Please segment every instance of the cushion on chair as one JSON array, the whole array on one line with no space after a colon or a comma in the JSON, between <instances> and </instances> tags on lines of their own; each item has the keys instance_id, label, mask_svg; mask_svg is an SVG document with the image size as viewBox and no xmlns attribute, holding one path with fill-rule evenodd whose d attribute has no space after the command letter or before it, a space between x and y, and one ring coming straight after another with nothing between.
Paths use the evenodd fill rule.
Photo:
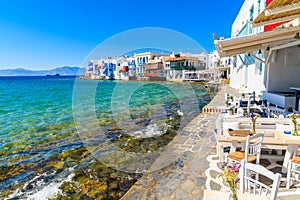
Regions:
<instances>
[{"instance_id":1,"label":"cushion on chair","mask_svg":"<svg viewBox=\"0 0 300 200\"><path fill-rule=\"evenodd\" d=\"M242 161L245 157L245 152L235 151L237 152L235 152L228 154L228 156L227 157L234 160L241 162L241 159ZM248 162L252 162L256 161L256 156L248 156Z\"/></svg>"},{"instance_id":2,"label":"cushion on chair","mask_svg":"<svg viewBox=\"0 0 300 200\"><path fill-rule=\"evenodd\" d=\"M300 165L300 156L295 156L297 157L292 158L292 162Z\"/></svg>"}]
</instances>

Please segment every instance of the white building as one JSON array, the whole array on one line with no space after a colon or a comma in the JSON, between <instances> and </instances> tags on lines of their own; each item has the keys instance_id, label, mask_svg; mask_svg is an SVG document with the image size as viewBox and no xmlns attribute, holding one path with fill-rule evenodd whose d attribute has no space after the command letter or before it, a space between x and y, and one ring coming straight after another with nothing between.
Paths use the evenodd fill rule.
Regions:
<instances>
[{"instance_id":1,"label":"white building","mask_svg":"<svg viewBox=\"0 0 300 200\"><path fill-rule=\"evenodd\" d=\"M139 77L145 77L146 70L145 69L144 64L148 63L150 59L151 60L154 60L155 58L156 57L167 56L169 55L165 53L151 52L143 52L145 53L140 53L134 54L135 61L136 65L136 75Z\"/></svg>"},{"instance_id":2,"label":"white building","mask_svg":"<svg viewBox=\"0 0 300 200\"><path fill-rule=\"evenodd\" d=\"M215 80L218 78L224 78L229 79L230 77L230 71L231 67L233 64L232 59L229 57L223 57L221 58L216 50L215 50L209 54L208 69L208 70L213 71Z\"/></svg>"},{"instance_id":3,"label":"white building","mask_svg":"<svg viewBox=\"0 0 300 200\"><path fill-rule=\"evenodd\" d=\"M219 39L215 38L215 45L221 57L232 56L236 62L236 66L232 69L231 84L234 87L250 91L263 92L263 98L280 108L286 108L291 107L297 110L299 109L299 95L294 91L300 91L300 81L299 77L300 71L300 28L299 23L300 19L300 0L293 0L289 1L275 0L260 1L254 0L245 0L240 12L232 27L232 38L226 39L221 38Z\"/></svg>"},{"instance_id":4,"label":"white building","mask_svg":"<svg viewBox=\"0 0 300 200\"><path fill-rule=\"evenodd\" d=\"M244 54L239 54L234 56L233 59L234 64L231 69L230 85L235 88L248 92L257 91L255 92L260 93L266 89L263 82L264 72L264 64L259 60L255 59L247 53ZM264 9L266 5L266 1L262 0L246 0L243 5L236 18L232 25L231 36L233 38L248 35L255 34L263 31L263 27L252 28L251 23L260 13ZM264 56L260 53L254 52L255 55L262 58Z\"/></svg>"},{"instance_id":5,"label":"white building","mask_svg":"<svg viewBox=\"0 0 300 200\"><path fill-rule=\"evenodd\" d=\"M220 58L217 51L215 50L209 54L208 69L210 70L214 70L220 66Z\"/></svg>"}]
</instances>

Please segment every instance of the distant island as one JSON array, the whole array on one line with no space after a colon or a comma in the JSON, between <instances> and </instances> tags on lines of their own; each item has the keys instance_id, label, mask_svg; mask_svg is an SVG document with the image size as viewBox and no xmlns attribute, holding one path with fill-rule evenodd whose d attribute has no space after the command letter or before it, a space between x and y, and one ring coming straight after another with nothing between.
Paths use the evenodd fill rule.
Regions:
<instances>
[{"instance_id":1,"label":"distant island","mask_svg":"<svg viewBox=\"0 0 300 200\"><path fill-rule=\"evenodd\" d=\"M0 76L57 76L55 75L63 76L67 76L84 75L86 69L77 67L64 66L64 67L57 68L50 70L30 70L21 68L13 69L8 69L0 70Z\"/></svg>"}]
</instances>

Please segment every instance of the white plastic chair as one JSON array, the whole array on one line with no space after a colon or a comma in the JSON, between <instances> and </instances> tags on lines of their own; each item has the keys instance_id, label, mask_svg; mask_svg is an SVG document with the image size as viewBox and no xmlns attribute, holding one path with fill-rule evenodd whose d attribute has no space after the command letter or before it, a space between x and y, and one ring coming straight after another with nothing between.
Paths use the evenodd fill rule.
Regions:
<instances>
[{"instance_id":1,"label":"white plastic chair","mask_svg":"<svg viewBox=\"0 0 300 200\"><path fill-rule=\"evenodd\" d=\"M239 173L240 181L240 192L243 193L248 193L263 196L268 196L271 200L275 200L277 199L277 195L280 182L281 174L277 173L275 174L271 171L260 165L255 164L251 163L246 163L244 159L241 163L240 174ZM273 181L273 182L271 186L266 185L266 184L259 181L259 179L253 178L253 173L259 176L260 175L266 177L271 180Z\"/></svg>"},{"instance_id":2,"label":"white plastic chair","mask_svg":"<svg viewBox=\"0 0 300 200\"><path fill-rule=\"evenodd\" d=\"M251 136L247 136L245 147L245 151L236 151L228 154L225 159L226 163L233 162L242 162L240 161L245 160L248 162L254 162L254 160L256 164L259 164L260 162L261 146L263 141L264 135L265 134L255 134ZM254 143L251 143L251 141L254 141Z\"/></svg>"},{"instance_id":3,"label":"white plastic chair","mask_svg":"<svg viewBox=\"0 0 300 200\"><path fill-rule=\"evenodd\" d=\"M289 160L287 172L287 178L286 189L289 189L293 180L294 181L300 182L300 156L297 156Z\"/></svg>"},{"instance_id":4,"label":"white plastic chair","mask_svg":"<svg viewBox=\"0 0 300 200\"><path fill-rule=\"evenodd\" d=\"M237 111L237 115L238 114L244 115L244 109L240 107L238 107Z\"/></svg>"}]
</instances>

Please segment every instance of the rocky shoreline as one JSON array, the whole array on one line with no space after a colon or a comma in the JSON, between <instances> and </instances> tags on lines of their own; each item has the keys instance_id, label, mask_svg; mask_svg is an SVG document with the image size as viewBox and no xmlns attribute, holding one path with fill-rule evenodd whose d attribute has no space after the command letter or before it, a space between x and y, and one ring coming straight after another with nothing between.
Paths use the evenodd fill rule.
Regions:
<instances>
[{"instance_id":1,"label":"rocky shoreline","mask_svg":"<svg viewBox=\"0 0 300 200\"><path fill-rule=\"evenodd\" d=\"M151 167L128 191L122 198L123 200L136 199L202 199L203 191L206 187L205 183L206 179L205 171L208 167L207 155L216 154L216 132L215 132L217 113L201 113L191 121L173 140L165 149L164 153L160 155ZM227 85L224 85L219 88L219 91L213 99L207 106L220 106L220 104L224 104L224 97L225 93L236 93L236 91ZM165 163L169 163L172 163L165 168Z\"/></svg>"}]
</instances>

